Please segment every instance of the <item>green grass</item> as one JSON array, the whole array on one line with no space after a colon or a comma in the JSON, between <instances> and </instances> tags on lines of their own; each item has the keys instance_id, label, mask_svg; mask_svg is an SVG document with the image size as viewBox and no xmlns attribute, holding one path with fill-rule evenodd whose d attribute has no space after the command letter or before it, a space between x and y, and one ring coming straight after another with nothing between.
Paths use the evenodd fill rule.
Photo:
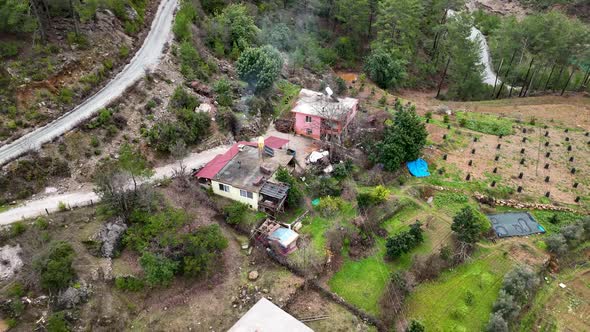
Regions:
<instances>
[{"instance_id":1,"label":"green grass","mask_svg":"<svg viewBox=\"0 0 590 332\"><path fill-rule=\"evenodd\" d=\"M339 271L335 273L328 283L330 289L342 297L348 302L376 316L380 311L380 300L386 288L390 276L393 271L408 269L411 265L413 255L418 254L428 254L432 249L432 240L428 233L425 233L425 242L393 261L389 262L384 260L386 249L386 239L377 237L373 253L368 257L357 260L352 260L344 249L344 262ZM421 210L416 204L408 204L391 218L383 223L383 227L392 235L409 228L415 217Z\"/></svg>"},{"instance_id":2,"label":"green grass","mask_svg":"<svg viewBox=\"0 0 590 332\"><path fill-rule=\"evenodd\" d=\"M510 119L482 113L468 112L457 112L457 118L460 124L463 124L464 127L471 130L487 134L496 135L509 135L513 133L512 122Z\"/></svg>"},{"instance_id":3,"label":"green grass","mask_svg":"<svg viewBox=\"0 0 590 332\"><path fill-rule=\"evenodd\" d=\"M511 261L500 252L492 252L482 249L476 255L471 263L464 264L453 270L443 273L438 280L422 284L417 287L407 301L407 313L408 319L419 319L425 326L427 331L481 331L487 322L494 302L498 294L504 275L511 267ZM466 300L469 291L473 294L474 302L469 305Z\"/></svg>"}]
</instances>

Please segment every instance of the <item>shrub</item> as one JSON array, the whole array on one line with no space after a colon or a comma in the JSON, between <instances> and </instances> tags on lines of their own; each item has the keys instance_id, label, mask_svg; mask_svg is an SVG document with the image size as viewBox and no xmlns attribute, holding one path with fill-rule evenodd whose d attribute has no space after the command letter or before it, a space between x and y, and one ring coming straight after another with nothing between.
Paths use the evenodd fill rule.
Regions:
<instances>
[{"instance_id":1,"label":"shrub","mask_svg":"<svg viewBox=\"0 0 590 332\"><path fill-rule=\"evenodd\" d=\"M181 2L180 8L176 14L174 22L172 29L175 36L178 41L184 41L190 39L192 36L191 30L191 26L197 16L196 11L191 1L186 0Z\"/></svg>"},{"instance_id":2,"label":"shrub","mask_svg":"<svg viewBox=\"0 0 590 332\"><path fill-rule=\"evenodd\" d=\"M232 90L231 86L228 80L223 78L219 80L214 84L214 90L217 95L216 100L220 106L231 107L233 103L233 99Z\"/></svg>"},{"instance_id":3,"label":"shrub","mask_svg":"<svg viewBox=\"0 0 590 332\"><path fill-rule=\"evenodd\" d=\"M67 211L68 209L66 203L65 203L61 201L59 201L58 204L58 210L61 212Z\"/></svg>"},{"instance_id":4,"label":"shrub","mask_svg":"<svg viewBox=\"0 0 590 332\"><path fill-rule=\"evenodd\" d=\"M233 51L235 59L243 51L255 43L260 30L255 26L254 18L250 14L246 6L242 4L232 4L224 8L222 12L215 16L209 26L208 37L208 42L211 47L220 42L223 46L225 55L230 55Z\"/></svg>"},{"instance_id":5,"label":"shrub","mask_svg":"<svg viewBox=\"0 0 590 332\"><path fill-rule=\"evenodd\" d=\"M58 291L68 286L75 276L75 272L72 265L75 255L75 253L72 247L69 243L62 241L51 243L47 252L34 260L33 265L34 269L40 274L40 283L42 288L49 291Z\"/></svg>"},{"instance_id":6,"label":"shrub","mask_svg":"<svg viewBox=\"0 0 590 332\"><path fill-rule=\"evenodd\" d=\"M149 252L144 252L140 259L140 263L145 273L145 279L150 286L168 286L171 282L178 268L179 264L161 255L156 255Z\"/></svg>"},{"instance_id":7,"label":"shrub","mask_svg":"<svg viewBox=\"0 0 590 332\"><path fill-rule=\"evenodd\" d=\"M408 252L418 245L424 241L423 235L423 231L421 228L421 223L417 222L412 224L410 230L401 232L391 237L387 238L386 247L386 254L387 258L392 259L397 258L403 254Z\"/></svg>"},{"instance_id":8,"label":"shrub","mask_svg":"<svg viewBox=\"0 0 590 332\"><path fill-rule=\"evenodd\" d=\"M188 255L183 258L183 271L185 275L196 276L209 273L217 262L215 258L220 256L223 249L227 248L228 243L217 224L213 224L213 225L202 227L188 237L185 244Z\"/></svg>"},{"instance_id":9,"label":"shrub","mask_svg":"<svg viewBox=\"0 0 590 332\"><path fill-rule=\"evenodd\" d=\"M71 88L63 87L59 92L58 99L61 103L66 104L71 104L73 100L74 94L73 90L69 89Z\"/></svg>"},{"instance_id":10,"label":"shrub","mask_svg":"<svg viewBox=\"0 0 590 332\"><path fill-rule=\"evenodd\" d=\"M122 277L117 277L115 280L115 284L116 288L123 291L136 292L140 291L144 288L145 284L143 280L132 276L126 276Z\"/></svg>"},{"instance_id":11,"label":"shrub","mask_svg":"<svg viewBox=\"0 0 590 332\"><path fill-rule=\"evenodd\" d=\"M65 319L64 312L57 312L52 314L52 315L48 317L46 327L47 332L67 332L71 331Z\"/></svg>"},{"instance_id":12,"label":"shrub","mask_svg":"<svg viewBox=\"0 0 590 332\"><path fill-rule=\"evenodd\" d=\"M380 204L387 200L391 192L386 188L380 185L373 188L371 192L357 194L357 201L359 208L364 209Z\"/></svg>"},{"instance_id":13,"label":"shrub","mask_svg":"<svg viewBox=\"0 0 590 332\"><path fill-rule=\"evenodd\" d=\"M0 58L6 58L13 57L17 55L19 51L19 44L15 42L9 42L0 42Z\"/></svg>"},{"instance_id":14,"label":"shrub","mask_svg":"<svg viewBox=\"0 0 590 332\"><path fill-rule=\"evenodd\" d=\"M235 225L242 223L245 219L245 215L248 210L248 205L240 202L235 201L230 204L224 207L223 211L226 217L226 221L230 224Z\"/></svg>"},{"instance_id":15,"label":"shrub","mask_svg":"<svg viewBox=\"0 0 590 332\"><path fill-rule=\"evenodd\" d=\"M470 244L476 243L478 241L481 234L481 228L472 208L469 206L465 206L453 219L453 223L451 228L456 235L459 241Z\"/></svg>"},{"instance_id":16,"label":"shrub","mask_svg":"<svg viewBox=\"0 0 590 332\"><path fill-rule=\"evenodd\" d=\"M239 127L239 121L238 119L232 110L226 107L220 107L217 111L215 116L216 122L221 128L235 135L238 133Z\"/></svg>"},{"instance_id":17,"label":"shrub","mask_svg":"<svg viewBox=\"0 0 590 332\"><path fill-rule=\"evenodd\" d=\"M118 53L120 58L125 58L129 55L130 51L128 47L125 45L120 45Z\"/></svg>"},{"instance_id":18,"label":"shrub","mask_svg":"<svg viewBox=\"0 0 590 332\"><path fill-rule=\"evenodd\" d=\"M280 167L276 173L276 179L279 181L289 185L290 187L286 201L287 205L290 207L294 207L298 206L301 201L303 197L303 193L300 184L297 180L286 168Z\"/></svg>"},{"instance_id":19,"label":"shrub","mask_svg":"<svg viewBox=\"0 0 590 332\"><path fill-rule=\"evenodd\" d=\"M209 76L213 70L201 57L195 48L190 41L183 41L180 45L179 52L180 64L180 71L187 80L207 80Z\"/></svg>"},{"instance_id":20,"label":"shrub","mask_svg":"<svg viewBox=\"0 0 590 332\"><path fill-rule=\"evenodd\" d=\"M405 331L408 332L424 332L425 330L425 326L424 328L423 324L418 321L414 320L412 320L408 326Z\"/></svg>"},{"instance_id":21,"label":"shrub","mask_svg":"<svg viewBox=\"0 0 590 332\"><path fill-rule=\"evenodd\" d=\"M170 102L170 106L173 110L177 110L186 109L192 111L200 104L197 98L189 94L182 86L178 86L171 97Z\"/></svg>"},{"instance_id":22,"label":"shrub","mask_svg":"<svg viewBox=\"0 0 590 332\"><path fill-rule=\"evenodd\" d=\"M326 196L321 198L320 202L317 207L323 217L330 217L334 216L341 211L344 205L344 201L338 197Z\"/></svg>"},{"instance_id":23,"label":"shrub","mask_svg":"<svg viewBox=\"0 0 590 332\"><path fill-rule=\"evenodd\" d=\"M12 224L11 223L10 229L10 233L11 237L15 237L20 235L24 233L28 227L22 222L19 221Z\"/></svg>"}]
</instances>

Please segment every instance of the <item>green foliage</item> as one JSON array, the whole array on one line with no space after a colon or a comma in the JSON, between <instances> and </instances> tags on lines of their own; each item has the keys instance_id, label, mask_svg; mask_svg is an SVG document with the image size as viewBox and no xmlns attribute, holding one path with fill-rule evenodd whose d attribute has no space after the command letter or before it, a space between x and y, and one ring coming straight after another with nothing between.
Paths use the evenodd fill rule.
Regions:
<instances>
[{"instance_id":1,"label":"green foliage","mask_svg":"<svg viewBox=\"0 0 590 332\"><path fill-rule=\"evenodd\" d=\"M447 26L448 34L447 43L445 46L448 51L451 61L449 67L449 82L448 95L450 98L462 100L478 100L488 98L492 95L487 86L482 82L483 76L483 66L480 59L478 41L473 41L469 38L473 24L472 18L468 15L464 13L460 13L449 19Z\"/></svg>"},{"instance_id":2,"label":"green foliage","mask_svg":"<svg viewBox=\"0 0 590 332\"><path fill-rule=\"evenodd\" d=\"M129 54L130 53L130 49L125 45L120 45L118 53L120 58L126 58Z\"/></svg>"},{"instance_id":3,"label":"green foliage","mask_svg":"<svg viewBox=\"0 0 590 332\"><path fill-rule=\"evenodd\" d=\"M125 276L123 277L116 277L115 280L115 284L116 288L123 291L136 292L143 290L145 284L143 280L132 276Z\"/></svg>"},{"instance_id":4,"label":"green foliage","mask_svg":"<svg viewBox=\"0 0 590 332\"><path fill-rule=\"evenodd\" d=\"M198 99L194 96L189 94L182 86L178 86L171 97L169 106L174 110L178 110L185 109L192 111L199 105Z\"/></svg>"},{"instance_id":5,"label":"green foliage","mask_svg":"<svg viewBox=\"0 0 590 332\"><path fill-rule=\"evenodd\" d=\"M509 119L486 114L470 112L458 112L457 116L460 126L464 127L471 130L479 132L498 136L502 135L505 136L513 134L512 121Z\"/></svg>"},{"instance_id":6,"label":"green foliage","mask_svg":"<svg viewBox=\"0 0 590 332\"><path fill-rule=\"evenodd\" d=\"M479 9L473 13L474 23L477 28L485 35L488 36L492 34L500 27L501 21L501 17L492 13L488 13L483 10Z\"/></svg>"},{"instance_id":7,"label":"green foliage","mask_svg":"<svg viewBox=\"0 0 590 332\"><path fill-rule=\"evenodd\" d=\"M172 29L175 36L178 41L187 41L192 37L191 26L194 22L197 16L195 8L190 0L183 0L180 5L180 9L177 11Z\"/></svg>"},{"instance_id":8,"label":"green foliage","mask_svg":"<svg viewBox=\"0 0 590 332\"><path fill-rule=\"evenodd\" d=\"M15 282L8 288L7 295L11 297L19 298L25 295L25 290L23 286L19 281Z\"/></svg>"},{"instance_id":9,"label":"green foliage","mask_svg":"<svg viewBox=\"0 0 590 332\"><path fill-rule=\"evenodd\" d=\"M408 332L424 332L425 330L425 328L423 324L416 320L411 320L410 324L408 326L405 331Z\"/></svg>"},{"instance_id":10,"label":"green foliage","mask_svg":"<svg viewBox=\"0 0 590 332\"><path fill-rule=\"evenodd\" d=\"M219 12L224 8L226 4L226 0L201 0L201 6L204 11L208 14L214 14Z\"/></svg>"},{"instance_id":11,"label":"green foliage","mask_svg":"<svg viewBox=\"0 0 590 332\"><path fill-rule=\"evenodd\" d=\"M280 50L284 51L288 51L292 50L294 45L293 40L294 36L293 33L287 24L281 22L270 24L264 29L262 35L266 38L266 42Z\"/></svg>"},{"instance_id":12,"label":"green foliage","mask_svg":"<svg viewBox=\"0 0 590 332\"><path fill-rule=\"evenodd\" d=\"M16 56L19 52L19 43L10 41L1 41L0 44L0 58L8 58Z\"/></svg>"},{"instance_id":13,"label":"green foliage","mask_svg":"<svg viewBox=\"0 0 590 332\"><path fill-rule=\"evenodd\" d=\"M67 211L68 210L67 206L63 201L59 201L58 204L58 211L63 212L63 211Z\"/></svg>"},{"instance_id":14,"label":"green foliage","mask_svg":"<svg viewBox=\"0 0 590 332\"><path fill-rule=\"evenodd\" d=\"M220 256L222 251L228 246L228 241L223 235L218 225L214 224L200 228L189 236L186 242L186 255L183 260L183 273L190 276L198 276L204 274L209 273L217 263L216 259Z\"/></svg>"},{"instance_id":15,"label":"green foliage","mask_svg":"<svg viewBox=\"0 0 590 332\"><path fill-rule=\"evenodd\" d=\"M214 69L202 59L196 49L190 41L186 40L180 44L179 53L180 63L180 71L187 80L207 80Z\"/></svg>"},{"instance_id":16,"label":"green foliage","mask_svg":"<svg viewBox=\"0 0 590 332\"><path fill-rule=\"evenodd\" d=\"M257 92L262 92L272 87L282 69L283 61L279 52L272 46L267 45L259 48L250 48L244 51L240 56L236 64L236 68L241 80L247 82L250 88Z\"/></svg>"},{"instance_id":17,"label":"green foliage","mask_svg":"<svg viewBox=\"0 0 590 332\"><path fill-rule=\"evenodd\" d=\"M82 34L77 34L74 32L69 32L67 35L67 41L69 45L76 45L83 49L87 49L90 45L88 39Z\"/></svg>"},{"instance_id":18,"label":"green foliage","mask_svg":"<svg viewBox=\"0 0 590 332\"><path fill-rule=\"evenodd\" d=\"M248 205L237 201L233 201L233 202L223 208L223 211L226 217L226 220L229 224L236 225L244 222L246 213L249 209Z\"/></svg>"},{"instance_id":19,"label":"green foliage","mask_svg":"<svg viewBox=\"0 0 590 332\"><path fill-rule=\"evenodd\" d=\"M579 247L581 244L590 239L590 217L585 217L573 223L561 227L558 233L553 234L544 239L544 241L547 246L547 250L559 256L563 256Z\"/></svg>"},{"instance_id":20,"label":"green foliage","mask_svg":"<svg viewBox=\"0 0 590 332\"><path fill-rule=\"evenodd\" d=\"M156 255L149 252L144 252L139 261L145 273L145 279L149 286L169 286L178 268L179 263L160 255Z\"/></svg>"},{"instance_id":21,"label":"green foliage","mask_svg":"<svg viewBox=\"0 0 590 332\"><path fill-rule=\"evenodd\" d=\"M102 108L104 109L99 110L98 115L95 119L87 124L87 129L92 129L104 127L109 124L110 124L113 116L114 111L112 109L106 108Z\"/></svg>"},{"instance_id":22,"label":"green foliage","mask_svg":"<svg viewBox=\"0 0 590 332\"><path fill-rule=\"evenodd\" d=\"M357 194L357 201L359 208L363 209L367 209L371 207L382 203L386 201L390 194L390 190L389 190L383 186L378 185L369 192L361 193Z\"/></svg>"},{"instance_id":23,"label":"green foliage","mask_svg":"<svg viewBox=\"0 0 590 332\"><path fill-rule=\"evenodd\" d=\"M420 244L424 241L423 234L420 221L416 223L412 224L410 230L401 232L391 237L387 238L386 247L386 255L388 259L395 259L403 254L408 252Z\"/></svg>"},{"instance_id":24,"label":"green foliage","mask_svg":"<svg viewBox=\"0 0 590 332\"><path fill-rule=\"evenodd\" d=\"M57 291L66 288L76 275L72 265L75 255L74 249L72 247L69 243L62 241L50 243L48 251L35 259L33 263L34 270L40 275L40 284L42 288L48 291Z\"/></svg>"},{"instance_id":25,"label":"green foliage","mask_svg":"<svg viewBox=\"0 0 590 332\"><path fill-rule=\"evenodd\" d=\"M275 176L277 180L286 184L290 186L288 194L286 201L287 206L293 208L298 206L303 198L303 192L301 188L301 184L299 182L286 168L280 167L277 171Z\"/></svg>"},{"instance_id":26,"label":"green foliage","mask_svg":"<svg viewBox=\"0 0 590 332\"><path fill-rule=\"evenodd\" d=\"M58 312L54 313L47 319L47 323L46 328L47 332L68 332L72 330L68 327L68 325L66 319L65 321L65 316L63 311Z\"/></svg>"},{"instance_id":27,"label":"green foliage","mask_svg":"<svg viewBox=\"0 0 590 332\"><path fill-rule=\"evenodd\" d=\"M66 104L71 104L73 100L74 94L73 90L67 87L63 87L59 92L58 99L61 103Z\"/></svg>"},{"instance_id":28,"label":"green foliage","mask_svg":"<svg viewBox=\"0 0 590 332\"><path fill-rule=\"evenodd\" d=\"M323 217L332 217L341 212L344 206L344 202L340 197L325 196L320 199L320 202L317 207L318 210Z\"/></svg>"},{"instance_id":29,"label":"green foliage","mask_svg":"<svg viewBox=\"0 0 590 332\"><path fill-rule=\"evenodd\" d=\"M426 143L427 133L424 124L416 113L414 106L401 108L395 115L393 124L385 127L383 139L370 147L371 152L370 157L374 162L382 163L387 171L394 171L400 168L404 162L415 160L420 157L422 150Z\"/></svg>"},{"instance_id":30,"label":"green foliage","mask_svg":"<svg viewBox=\"0 0 590 332\"><path fill-rule=\"evenodd\" d=\"M222 45L225 55L230 55L233 51L235 59L242 52L256 43L258 36L259 30L255 23L246 6L242 4L232 4L224 8L222 12L215 16L209 24L208 30L208 43L214 49L216 44Z\"/></svg>"},{"instance_id":31,"label":"green foliage","mask_svg":"<svg viewBox=\"0 0 590 332\"><path fill-rule=\"evenodd\" d=\"M481 228L478 222L473 210L470 206L465 206L453 219L453 223L450 228L455 232L459 241L470 244L474 244L479 240L481 233Z\"/></svg>"},{"instance_id":32,"label":"green foliage","mask_svg":"<svg viewBox=\"0 0 590 332\"><path fill-rule=\"evenodd\" d=\"M14 33L23 32L27 33L35 30L37 26L36 20L30 11L30 5L28 0L5 0L0 2L0 31L3 32Z\"/></svg>"},{"instance_id":33,"label":"green foliage","mask_svg":"<svg viewBox=\"0 0 590 332\"><path fill-rule=\"evenodd\" d=\"M231 107L233 104L233 97L232 88L229 81L223 78L219 80L214 84L214 90L217 95L216 100L220 106Z\"/></svg>"},{"instance_id":34,"label":"green foliage","mask_svg":"<svg viewBox=\"0 0 590 332\"><path fill-rule=\"evenodd\" d=\"M365 59L364 69L368 76L380 87L384 89L399 87L402 80L406 78L405 65L406 65L405 60L403 60L382 48L377 48L372 50L371 54Z\"/></svg>"},{"instance_id":35,"label":"green foliage","mask_svg":"<svg viewBox=\"0 0 590 332\"><path fill-rule=\"evenodd\" d=\"M18 221L19 222L12 223L10 226L10 235L11 237L15 237L20 235L24 233L27 229L27 227L25 223Z\"/></svg>"}]
</instances>

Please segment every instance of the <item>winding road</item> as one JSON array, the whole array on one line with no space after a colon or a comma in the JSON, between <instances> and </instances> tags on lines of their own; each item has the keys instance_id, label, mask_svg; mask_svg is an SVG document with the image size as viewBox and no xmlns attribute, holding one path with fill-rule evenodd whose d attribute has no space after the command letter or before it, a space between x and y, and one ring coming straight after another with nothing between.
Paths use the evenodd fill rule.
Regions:
<instances>
[{"instance_id":1,"label":"winding road","mask_svg":"<svg viewBox=\"0 0 590 332\"><path fill-rule=\"evenodd\" d=\"M117 74L110 82L95 94L87 99L75 108L54 121L23 136L13 142L0 147L0 166L9 162L32 150L40 148L42 144L49 142L55 138L60 136L76 127L80 123L96 114L98 110L105 107L123 94L125 90L131 86L144 75L146 70L154 69L159 62L166 43L171 40L171 29L175 10L177 6L177 0L162 0L152 23L151 28L142 45L135 55L122 71Z\"/></svg>"}]
</instances>

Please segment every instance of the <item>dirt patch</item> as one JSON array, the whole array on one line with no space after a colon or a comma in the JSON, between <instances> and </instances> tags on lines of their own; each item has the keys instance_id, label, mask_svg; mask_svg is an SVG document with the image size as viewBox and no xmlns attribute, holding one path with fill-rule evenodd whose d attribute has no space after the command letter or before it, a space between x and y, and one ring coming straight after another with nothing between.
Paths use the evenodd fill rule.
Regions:
<instances>
[{"instance_id":1,"label":"dirt patch","mask_svg":"<svg viewBox=\"0 0 590 332\"><path fill-rule=\"evenodd\" d=\"M23 265L20 255L21 250L20 245L14 246L6 245L0 248L0 281L6 280L12 278L20 269Z\"/></svg>"},{"instance_id":2,"label":"dirt patch","mask_svg":"<svg viewBox=\"0 0 590 332\"><path fill-rule=\"evenodd\" d=\"M309 289L298 294L285 310L298 319L303 321L311 328L316 331L372 331L371 327L364 323L364 322L344 308L326 299L316 292Z\"/></svg>"}]
</instances>

